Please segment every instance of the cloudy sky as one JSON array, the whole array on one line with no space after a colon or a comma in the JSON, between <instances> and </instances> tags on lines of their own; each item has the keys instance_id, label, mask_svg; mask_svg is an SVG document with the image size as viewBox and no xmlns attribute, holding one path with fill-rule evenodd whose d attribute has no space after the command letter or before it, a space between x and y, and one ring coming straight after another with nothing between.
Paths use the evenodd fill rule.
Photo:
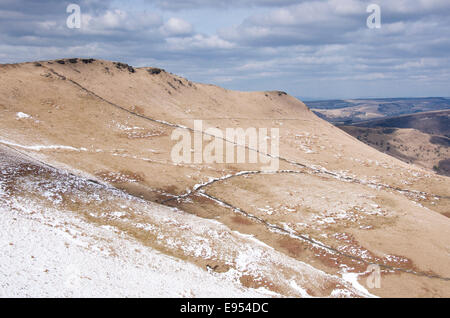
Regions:
<instances>
[{"instance_id":1,"label":"cloudy sky","mask_svg":"<svg viewBox=\"0 0 450 318\"><path fill-rule=\"evenodd\" d=\"M9 63L69 57L92 57L125 62L135 66L157 66L195 81L213 83L230 89L247 90L283 90L297 97L318 99L374 97L450 96L450 0L444 0L223 0L147 0L125 1L103 0L0 0L0 63ZM381 7L381 29L369 29L365 23L369 15L365 10L373 2ZM66 22L69 15L65 10L71 2L81 7L81 29L68 29Z\"/></svg>"}]
</instances>

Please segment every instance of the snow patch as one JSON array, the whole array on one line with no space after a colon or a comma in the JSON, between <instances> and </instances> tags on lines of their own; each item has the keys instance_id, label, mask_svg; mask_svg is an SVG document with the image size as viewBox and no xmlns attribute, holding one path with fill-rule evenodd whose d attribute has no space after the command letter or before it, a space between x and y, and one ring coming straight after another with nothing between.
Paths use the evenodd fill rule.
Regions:
<instances>
[{"instance_id":1,"label":"snow patch","mask_svg":"<svg viewBox=\"0 0 450 318\"><path fill-rule=\"evenodd\" d=\"M16 118L19 119L25 119L32 118L32 116L28 114L21 112L17 112L16 114Z\"/></svg>"}]
</instances>

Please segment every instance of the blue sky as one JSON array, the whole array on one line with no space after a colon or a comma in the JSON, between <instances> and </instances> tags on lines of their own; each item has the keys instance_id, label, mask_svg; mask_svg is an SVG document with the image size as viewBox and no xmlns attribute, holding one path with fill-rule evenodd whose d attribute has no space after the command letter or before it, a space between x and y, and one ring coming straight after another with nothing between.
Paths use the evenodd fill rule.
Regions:
<instances>
[{"instance_id":1,"label":"blue sky","mask_svg":"<svg viewBox=\"0 0 450 318\"><path fill-rule=\"evenodd\" d=\"M213 83L230 89L247 90L283 90L295 96L318 99L376 97L450 96L450 0L380 0L376 1L340 0L143 0L130 1L98 0L61 1L57 0L0 0L0 63L8 63L69 57L92 57L125 62L135 66L157 66L195 81ZM69 29L66 25L68 3L80 4L82 18L81 29ZM372 3L378 4L381 9L382 24L380 29L368 29L366 7Z\"/></svg>"}]
</instances>

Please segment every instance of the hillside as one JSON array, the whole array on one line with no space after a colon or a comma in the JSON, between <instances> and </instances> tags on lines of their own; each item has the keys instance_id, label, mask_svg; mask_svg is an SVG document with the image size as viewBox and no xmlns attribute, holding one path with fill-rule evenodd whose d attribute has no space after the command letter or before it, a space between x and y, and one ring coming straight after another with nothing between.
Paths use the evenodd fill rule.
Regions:
<instances>
[{"instance_id":1,"label":"hillside","mask_svg":"<svg viewBox=\"0 0 450 318\"><path fill-rule=\"evenodd\" d=\"M318 117L297 99L282 92L239 92L190 81L157 68L135 68L125 64L93 59L65 59L0 66L0 207L4 224L19 224L29 239L43 242L34 249L45 259L65 258L65 250L51 248L55 242L44 233L63 232L72 254L88 254L100 263L89 263L99 274L90 276L90 280L113 285L113 291L136 290L140 275L149 269L163 286L171 276L165 273L165 262L169 274L179 263L182 273L194 279L187 284L177 274L175 287L162 289L160 295L203 295L215 285L228 296L319 296L324 297L367 296L450 296L448 257L450 250L450 186L450 179L400 161L374 149ZM280 128L279 170L263 170L263 163L175 163L171 157L171 151L176 142L170 138L176 128L193 134L195 120L203 120L203 128ZM29 281L38 281L29 266L23 266L21 275L30 278L24 284L33 285L35 292L65 294L58 284L59 272L48 286ZM373 263L381 265L381 288L366 290L367 267ZM10 273L18 259L12 252L2 256L2 273ZM1 291L5 294L24 295L21 281L11 280L12 287ZM246 149L250 156L255 150L249 145L222 139L223 143ZM2 238L28 253L28 249L9 237L20 237L18 231ZM101 267L111 275L115 268L123 268L112 281L102 279ZM76 290L89 294L89 280L76 273L83 287ZM118 288L127 274L133 277L123 289ZM257 154L267 160L274 157L261 151ZM160 265L150 266L152 258L157 258ZM127 255L138 263L136 270ZM208 280L203 291L203 280Z\"/></svg>"},{"instance_id":2,"label":"hillside","mask_svg":"<svg viewBox=\"0 0 450 318\"><path fill-rule=\"evenodd\" d=\"M440 174L450 176L450 171L447 163L450 157L449 149L450 139L442 136L435 136L417 131L419 130L404 128L373 128L349 126L338 126L342 129L354 137L379 150L408 163L413 163L428 169L433 170Z\"/></svg>"},{"instance_id":3,"label":"hillside","mask_svg":"<svg viewBox=\"0 0 450 318\"><path fill-rule=\"evenodd\" d=\"M425 112L414 114L402 115L402 116L373 120L356 123L353 125L360 127L383 127L406 128L415 129L427 134L433 135L444 136L450 139L450 110L439 110L441 111Z\"/></svg>"},{"instance_id":4,"label":"hillside","mask_svg":"<svg viewBox=\"0 0 450 318\"><path fill-rule=\"evenodd\" d=\"M403 161L416 164L443 175L450 176L450 156L449 152L450 148L450 110L443 111L426 112L382 119L371 120L357 123L352 126L338 126L342 129L356 138L381 151L389 154Z\"/></svg>"}]
</instances>

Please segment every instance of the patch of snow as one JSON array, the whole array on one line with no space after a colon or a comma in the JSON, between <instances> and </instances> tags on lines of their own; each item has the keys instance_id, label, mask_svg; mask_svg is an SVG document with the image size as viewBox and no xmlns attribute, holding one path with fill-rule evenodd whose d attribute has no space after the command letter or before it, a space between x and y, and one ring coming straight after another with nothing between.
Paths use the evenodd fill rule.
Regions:
<instances>
[{"instance_id":1,"label":"patch of snow","mask_svg":"<svg viewBox=\"0 0 450 318\"><path fill-rule=\"evenodd\" d=\"M96 233L106 235L113 243L114 248L121 257L114 257L101 251L108 248L102 243L96 242L88 235L75 239L65 230L50 226L36 220L30 219L14 211L0 208L0 225L3 229L0 233L0 282L0 297L179 297L183 290L190 290L191 297L267 297L267 291L244 288L224 275L211 275L192 264L170 257L127 240L119 240L107 230L103 231L86 224L78 223L86 233Z\"/></svg>"},{"instance_id":2,"label":"patch of snow","mask_svg":"<svg viewBox=\"0 0 450 318\"><path fill-rule=\"evenodd\" d=\"M32 116L28 114L21 112L17 112L16 114L16 118L19 119L25 119L32 118Z\"/></svg>"},{"instance_id":3,"label":"patch of snow","mask_svg":"<svg viewBox=\"0 0 450 318\"><path fill-rule=\"evenodd\" d=\"M290 286L297 291L300 295L300 297L305 298L311 298L313 297L309 295L306 290L298 286L294 279L290 281Z\"/></svg>"},{"instance_id":4,"label":"patch of snow","mask_svg":"<svg viewBox=\"0 0 450 318\"><path fill-rule=\"evenodd\" d=\"M16 143L5 140L0 139L0 143L11 146L26 149L38 151L45 150L65 150L72 151L81 152L81 151L85 152L88 150L85 148L76 148L71 146L59 145L30 145L32 146L18 144Z\"/></svg>"},{"instance_id":5,"label":"patch of snow","mask_svg":"<svg viewBox=\"0 0 450 318\"><path fill-rule=\"evenodd\" d=\"M234 231L232 232L240 236L250 240L258 244L259 245L266 247L266 248L274 250L274 248L268 245L254 237L254 235L249 235L241 233L237 231Z\"/></svg>"},{"instance_id":6,"label":"patch of snow","mask_svg":"<svg viewBox=\"0 0 450 318\"><path fill-rule=\"evenodd\" d=\"M373 295L363 286L358 282L358 278L360 274L356 273L352 273L344 272L340 275L342 275L343 280L351 284L354 288L367 297L372 298L378 298L378 297Z\"/></svg>"}]
</instances>

